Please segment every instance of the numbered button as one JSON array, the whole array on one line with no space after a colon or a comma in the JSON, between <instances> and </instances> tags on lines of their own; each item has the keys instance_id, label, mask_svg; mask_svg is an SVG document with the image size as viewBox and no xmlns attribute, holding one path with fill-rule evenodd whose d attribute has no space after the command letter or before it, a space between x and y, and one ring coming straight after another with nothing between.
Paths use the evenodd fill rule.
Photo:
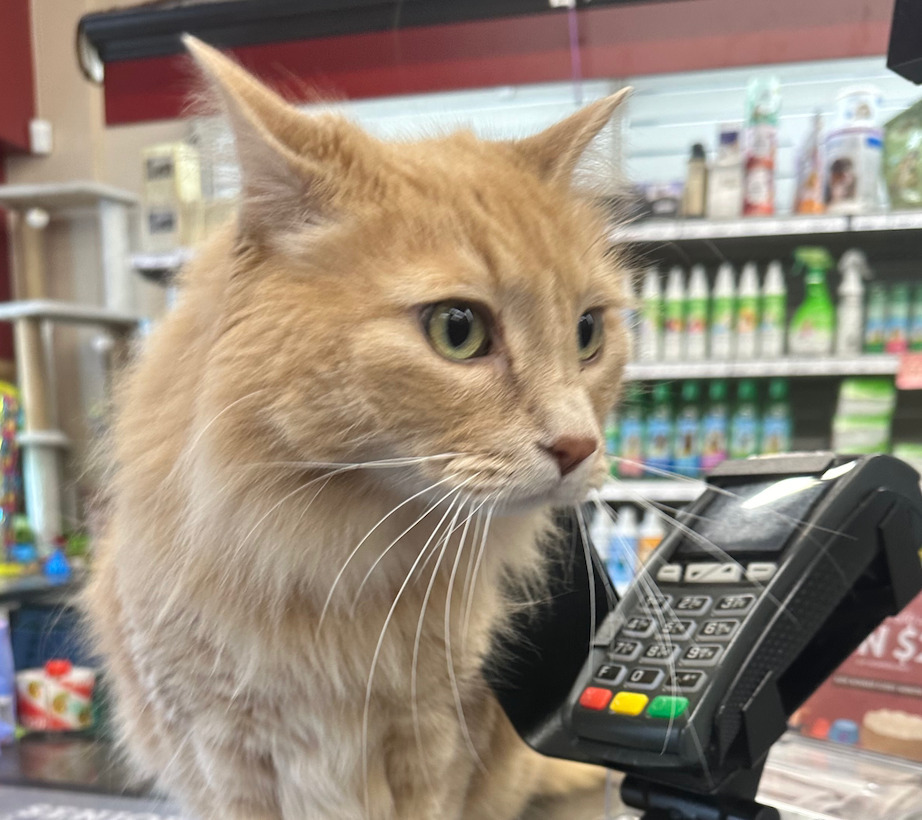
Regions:
<instances>
[{"instance_id":1,"label":"numbered button","mask_svg":"<svg viewBox=\"0 0 922 820\"><path fill-rule=\"evenodd\" d=\"M689 692L694 692L700 689L703 685L706 679L706 675L703 671L693 670L678 670L669 677L668 686L676 691Z\"/></svg>"},{"instance_id":2,"label":"numbered button","mask_svg":"<svg viewBox=\"0 0 922 820\"><path fill-rule=\"evenodd\" d=\"M630 671L623 685L642 690L652 690L659 687L665 676L662 670L653 668L637 667Z\"/></svg>"},{"instance_id":3,"label":"numbered button","mask_svg":"<svg viewBox=\"0 0 922 820\"><path fill-rule=\"evenodd\" d=\"M683 661L697 665L705 665L710 666L715 665L722 653L722 647L716 645L704 644L697 644L687 648L682 657Z\"/></svg>"},{"instance_id":4,"label":"numbered button","mask_svg":"<svg viewBox=\"0 0 922 820\"><path fill-rule=\"evenodd\" d=\"M755 600L755 595L729 595L721 598L715 607L715 612L725 613L742 614L748 611L752 606Z\"/></svg>"},{"instance_id":5,"label":"numbered button","mask_svg":"<svg viewBox=\"0 0 922 820\"><path fill-rule=\"evenodd\" d=\"M642 644L637 641L618 639L609 647L609 653L612 658L623 661L632 661L638 658L642 649Z\"/></svg>"},{"instance_id":6,"label":"numbered button","mask_svg":"<svg viewBox=\"0 0 922 820\"><path fill-rule=\"evenodd\" d=\"M644 660L664 663L669 662L675 659L679 651L679 647L670 645L663 643L652 643L644 650L643 655Z\"/></svg>"},{"instance_id":7,"label":"numbered button","mask_svg":"<svg viewBox=\"0 0 922 820\"><path fill-rule=\"evenodd\" d=\"M615 686L619 684L624 677L627 671L624 666L606 664L599 667L594 674L594 678L598 681L603 682L608 685Z\"/></svg>"},{"instance_id":8,"label":"numbered button","mask_svg":"<svg viewBox=\"0 0 922 820\"><path fill-rule=\"evenodd\" d=\"M739 620L715 620L705 622L701 627L698 634L699 638L703 638L711 640L728 640L732 638L739 626Z\"/></svg>"},{"instance_id":9,"label":"numbered button","mask_svg":"<svg viewBox=\"0 0 922 820\"><path fill-rule=\"evenodd\" d=\"M645 612L659 612L669 607L673 601L673 597L667 594L657 592L639 596L638 605L641 610Z\"/></svg>"},{"instance_id":10,"label":"numbered button","mask_svg":"<svg viewBox=\"0 0 922 820\"><path fill-rule=\"evenodd\" d=\"M662 633L678 640L683 640L690 637L694 629L695 623L690 620L669 620L664 623L661 628Z\"/></svg>"},{"instance_id":11,"label":"numbered button","mask_svg":"<svg viewBox=\"0 0 922 820\"><path fill-rule=\"evenodd\" d=\"M637 638L645 638L651 635L655 629L655 625L652 618L644 617L630 617L627 621L621 631L622 636Z\"/></svg>"},{"instance_id":12,"label":"numbered button","mask_svg":"<svg viewBox=\"0 0 922 820\"><path fill-rule=\"evenodd\" d=\"M674 609L677 614L686 614L690 615L699 614L703 614L710 606L712 599L708 596L682 596L675 605Z\"/></svg>"}]
</instances>

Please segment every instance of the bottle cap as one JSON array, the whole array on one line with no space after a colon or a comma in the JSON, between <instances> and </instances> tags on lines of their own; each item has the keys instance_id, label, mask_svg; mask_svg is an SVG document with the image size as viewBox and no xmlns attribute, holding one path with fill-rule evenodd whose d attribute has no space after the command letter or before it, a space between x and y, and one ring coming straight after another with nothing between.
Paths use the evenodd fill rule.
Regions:
<instances>
[{"instance_id":1,"label":"bottle cap","mask_svg":"<svg viewBox=\"0 0 922 820\"><path fill-rule=\"evenodd\" d=\"M72 669L72 665L70 661L65 659L53 659L46 662L44 669L46 674L52 677L62 677L70 673Z\"/></svg>"},{"instance_id":2,"label":"bottle cap","mask_svg":"<svg viewBox=\"0 0 922 820\"><path fill-rule=\"evenodd\" d=\"M704 146L700 143L696 143L692 145L691 154L691 158L694 160L702 160L706 159L706 154Z\"/></svg>"},{"instance_id":3,"label":"bottle cap","mask_svg":"<svg viewBox=\"0 0 922 820\"><path fill-rule=\"evenodd\" d=\"M681 396L683 403L696 403L700 397L700 383L695 380L689 380L682 383L681 392Z\"/></svg>"},{"instance_id":4,"label":"bottle cap","mask_svg":"<svg viewBox=\"0 0 922 820\"><path fill-rule=\"evenodd\" d=\"M750 379L744 379L739 382L737 389L737 397L739 401L750 403L756 401L757 395L757 388L754 380Z\"/></svg>"},{"instance_id":5,"label":"bottle cap","mask_svg":"<svg viewBox=\"0 0 922 820\"><path fill-rule=\"evenodd\" d=\"M667 403L670 401L672 391L670 382L657 382L654 387L653 396L655 403Z\"/></svg>"},{"instance_id":6,"label":"bottle cap","mask_svg":"<svg viewBox=\"0 0 922 820\"><path fill-rule=\"evenodd\" d=\"M773 401L778 402L786 400L788 395L788 383L786 379L778 378L770 380L768 393L770 400Z\"/></svg>"},{"instance_id":7,"label":"bottle cap","mask_svg":"<svg viewBox=\"0 0 922 820\"><path fill-rule=\"evenodd\" d=\"M726 401L727 395L727 382L721 379L717 379L710 382L708 390L708 397L711 402L722 402Z\"/></svg>"}]
</instances>

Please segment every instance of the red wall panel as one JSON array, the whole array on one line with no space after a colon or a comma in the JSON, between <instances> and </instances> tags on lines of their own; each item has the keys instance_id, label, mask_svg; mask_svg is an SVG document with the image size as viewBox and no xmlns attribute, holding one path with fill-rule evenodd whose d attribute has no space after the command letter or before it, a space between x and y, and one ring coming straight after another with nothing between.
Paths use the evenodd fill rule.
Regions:
<instances>
[{"instance_id":1,"label":"red wall panel","mask_svg":"<svg viewBox=\"0 0 922 820\"><path fill-rule=\"evenodd\" d=\"M29 121L35 116L35 100L32 56L29 0L2 0L2 10L0 14L0 142L14 149L27 150L29 145L28 130Z\"/></svg>"}]
</instances>

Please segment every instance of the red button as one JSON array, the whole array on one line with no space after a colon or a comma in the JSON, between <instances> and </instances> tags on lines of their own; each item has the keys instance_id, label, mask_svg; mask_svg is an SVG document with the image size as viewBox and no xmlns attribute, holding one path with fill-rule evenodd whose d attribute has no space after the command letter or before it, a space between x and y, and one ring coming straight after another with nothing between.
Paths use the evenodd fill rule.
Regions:
<instances>
[{"instance_id":1,"label":"red button","mask_svg":"<svg viewBox=\"0 0 922 820\"><path fill-rule=\"evenodd\" d=\"M585 708L596 710L604 710L608 705L612 697L611 691L606 689L594 687L587 687L583 692L578 703Z\"/></svg>"}]
</instances>

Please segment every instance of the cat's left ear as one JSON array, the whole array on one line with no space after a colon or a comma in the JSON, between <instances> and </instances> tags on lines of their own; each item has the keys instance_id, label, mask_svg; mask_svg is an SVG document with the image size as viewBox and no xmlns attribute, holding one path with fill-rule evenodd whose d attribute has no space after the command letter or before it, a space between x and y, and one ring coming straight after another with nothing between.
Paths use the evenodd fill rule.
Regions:
<instances>
[{"instance_id":1,"label":"cat's left ear","mask_svg":"<svg viewBox=\"0 0 922 820\"><path fill-rule=\"evenodd\" d=\"M514 143L517 150L541 177L554 182L569 183L578 164L585 151L610 120L616 110L631 92L632 88L625 88L614 94L589 104L574 114L534 136L523 139Z\"/></svg>"}]
</instances>

